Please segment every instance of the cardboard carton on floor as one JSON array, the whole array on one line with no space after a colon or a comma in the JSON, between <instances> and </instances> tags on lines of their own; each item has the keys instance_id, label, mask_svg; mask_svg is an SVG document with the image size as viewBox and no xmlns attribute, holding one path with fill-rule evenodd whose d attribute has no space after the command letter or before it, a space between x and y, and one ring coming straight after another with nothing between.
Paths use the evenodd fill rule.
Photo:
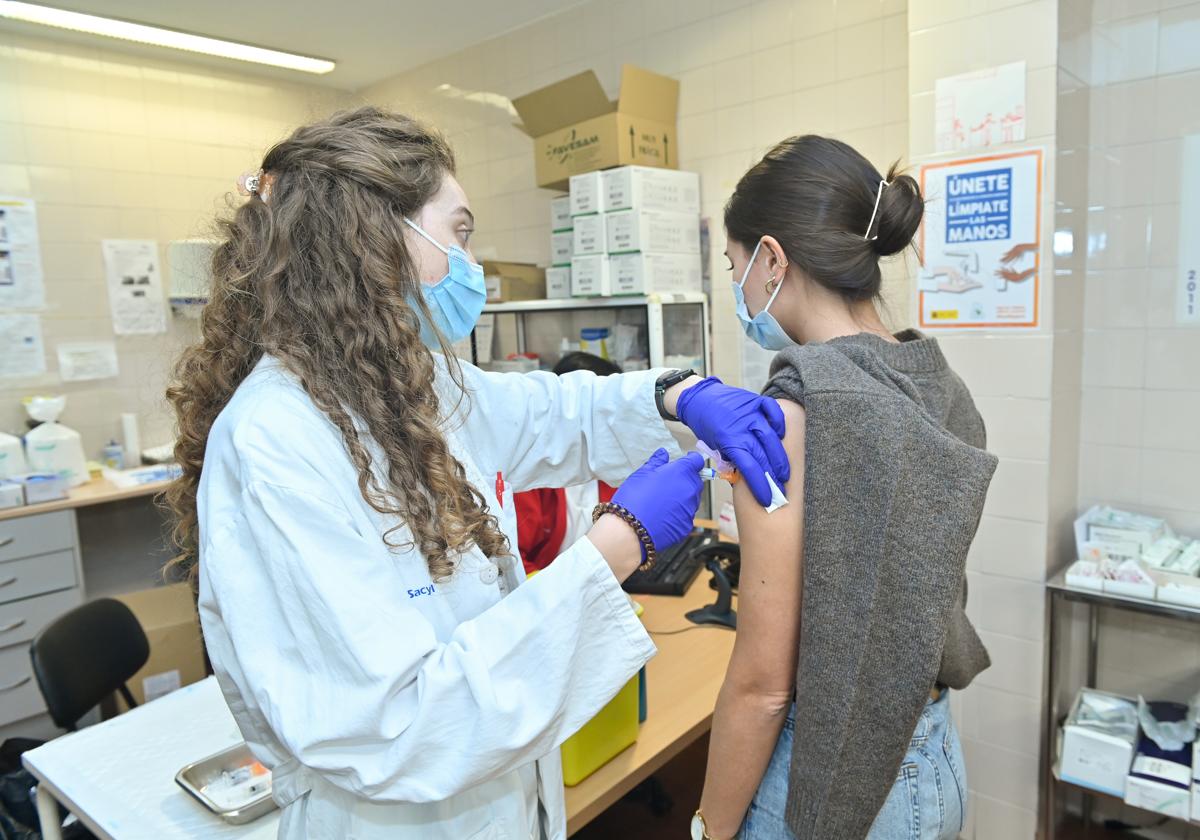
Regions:
<instances>
[{"instance_id":1,"label":"cardboard carton on floor","mask_svg":"<svg viewBox=\"0 0 1200 840\"><path fill-rule=\"evenodd\" d=\"M147 664L126 683L140 705L181 687L201 680L206 676L204 652L197 611L191 590L187 584L178 583L114 596L129 607L138 620L149 641L150 652Z\"/></svg>"},{"instance_id":2,"label":"cardboard carton on floor","mask_svg":"<svg viewBox=\"0 0 1200 840\"><path fill-rule=\"evenodd\" d=\"M627 164L673 168L678 166L676 123L679 81L632 65L623 65L619 97L615 102L609 100L594 72L589 70L514 99L512 103L522 122L517 126L534 139L535 173L538 186L564 190L571 175Z\"/></svg>"}]
</instances>

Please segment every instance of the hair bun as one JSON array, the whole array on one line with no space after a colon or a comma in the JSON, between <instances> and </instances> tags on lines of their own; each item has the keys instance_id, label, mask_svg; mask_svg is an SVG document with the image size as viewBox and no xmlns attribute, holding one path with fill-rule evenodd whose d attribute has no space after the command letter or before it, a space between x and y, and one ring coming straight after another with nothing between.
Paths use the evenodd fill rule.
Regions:
<instances>
[{"instance_id":1,"label":"hair bun","mask_svg":"<svg viewBox=\"0 0 1200 840\"><path fill-rule=\"evenodd\" d=\"M886 179L888 183L881 194L875 229L877 237L871 242L874 249L880 256L889 256L900 252L910 245L917 232L923 216L924 204L918 183L909 175L900 173L898 160L890 168Z\"/></svg>"}]
</instances>

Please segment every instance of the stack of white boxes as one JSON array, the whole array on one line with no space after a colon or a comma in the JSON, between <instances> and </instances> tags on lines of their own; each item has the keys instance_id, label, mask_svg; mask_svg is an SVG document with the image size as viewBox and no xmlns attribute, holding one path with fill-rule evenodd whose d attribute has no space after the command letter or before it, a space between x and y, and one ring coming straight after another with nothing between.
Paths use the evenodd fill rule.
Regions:
<instances>
[{"instance_id":1,"label":"stack of white boxes","mask_svg":"<svg viewBox=\"0 0 1200 840\"><path fill-rule=\"evenodd\" d=\"M569 196L561 196L551 200L551 265L546 271L546 295L548 299L571 297L571 263L573 251L573 227Z\"/></svg>"},{"instance_id":2,"label":"stack of white boxes","mask_svg":"<svg viewBox=\"0 0 1200 840\"><path fill-rule=\"evenodd\" d=\"M695 173L640 166L629 166L571 176L569 202L572 226L571 295L578 297L644 294L701 290L699 175Z\"/></svg>"}]
</instances>

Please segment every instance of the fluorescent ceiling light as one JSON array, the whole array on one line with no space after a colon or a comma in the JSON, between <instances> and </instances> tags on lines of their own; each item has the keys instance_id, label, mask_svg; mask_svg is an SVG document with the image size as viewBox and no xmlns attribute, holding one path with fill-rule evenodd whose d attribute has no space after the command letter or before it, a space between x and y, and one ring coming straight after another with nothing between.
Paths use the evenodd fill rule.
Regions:
<instances>
[{"instance_id":1,"label":"fluorescent ceiling light","mask_svg":"<svg viewBox=\"0 0 1200 840\"><path fill-rule=\"evenodd\" d=\"M0 17L126 40L140 43L273 66L316 74L326 74L335 68L335 62L141 24L11 0L0 0Z\"/></svg>"}]
</instances>

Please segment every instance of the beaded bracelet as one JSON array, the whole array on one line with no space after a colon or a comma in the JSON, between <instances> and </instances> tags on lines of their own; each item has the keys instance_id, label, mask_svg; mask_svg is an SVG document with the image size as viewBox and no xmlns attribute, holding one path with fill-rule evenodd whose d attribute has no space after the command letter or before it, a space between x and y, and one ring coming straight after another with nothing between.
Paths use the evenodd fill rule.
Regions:
<instances>
[{"instance_id":1,"label":"beaded bracelet","mask_svg":"<svg viewBox=\"0 0 1200 840\"><path fill-rule=\"evenodd\" d=\"M653 540L646 528L631 512L621 505L606 501L595 506L592 513L593 523L606 514L611 513L626 522L634 531L642 545L645 553L645 561L638 567L638 571L647 571L653 567L657 559L657 555Z\"/></svg>"}]
</instances>

